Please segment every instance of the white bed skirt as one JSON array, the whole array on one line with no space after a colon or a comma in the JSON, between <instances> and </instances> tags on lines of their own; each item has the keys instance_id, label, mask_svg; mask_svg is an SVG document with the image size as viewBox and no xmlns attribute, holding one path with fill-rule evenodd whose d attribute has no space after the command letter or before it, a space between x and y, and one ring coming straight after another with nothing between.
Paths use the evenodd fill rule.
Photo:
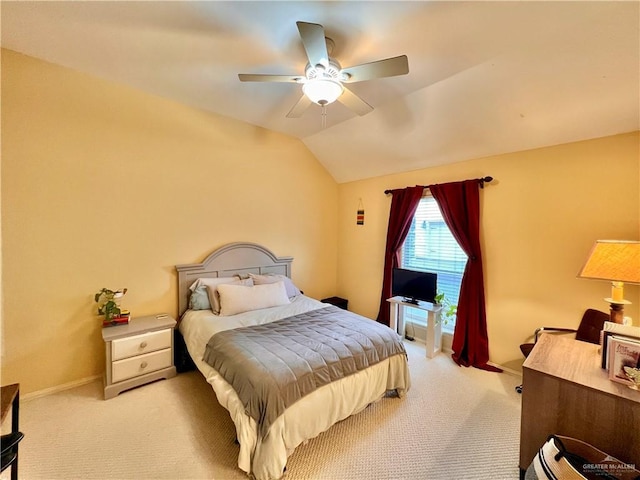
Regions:
<instances>
[{"instance_id":1,"label":"white bed skirt","mask_svg":"<svg viewBox=\"0 0 640 480\"><path fill-rule=\"evenodd\" d=\"M396 388L402 398L411 385L406 358L402 355L396 355L363 371L324 386L297 402L286 410L284 414L275 421L265 439L258 439L256 421L247 415L235 391L215 370L201 360L194 360L198 368L212 386L221 405L228 410L236 428L236 433L240 446L238 461L239 468L248 473L252 473L257 480L271 480L278 479L282 476L288 457L298 445L318 435L339 421L361 411L368 405L384 396L387 390Z\"/></svg>"}]
</instances>

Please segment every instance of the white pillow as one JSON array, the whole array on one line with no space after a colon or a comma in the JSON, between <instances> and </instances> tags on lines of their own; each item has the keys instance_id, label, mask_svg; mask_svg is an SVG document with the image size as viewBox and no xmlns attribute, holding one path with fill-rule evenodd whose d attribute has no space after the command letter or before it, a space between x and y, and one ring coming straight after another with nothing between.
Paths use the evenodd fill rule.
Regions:
<instances>
[{"instance_id":1,"label":"white pillow","mask_svg":"<svg viewBox=\"0 0 640 480\"><path fill-rule=\"evenodd\" d=\"M222 285L231 285L247 287L253 286L253 281L249 278L245 279L236 279L231 282L225 282L215 285L208 285L207 289L209 293L209 297L212 304L212 310L215 315L220 315L221 308L221 304L219 296L219 287Z\"/></svg>"},{"instance_id":2,"label":"white pillow","mask_svg":"<svg viewBox=\"0 0 640 480\"><path fill-rule=\"evenodd\" d=\"M198 286L206 286L211 308L214 314L218 315L220 312L220 303L217 290L218 285L225 284L230 284L252 286L254 281L251 278L243 279L236 277L218 277L214 278L199 278L190 286L190 290L195 291Z\"/></svg>"},{"instance_id":3,"label":"white pillow","mask_svg":"<svg viewBox=\"0 0 640 480\"><path fill-rule=\"evenodd\" d=\"M290 278L284 275L276 274L271 274L261 275L250 273L248 278L252 278L254 285L260 285L274 283L280 281L284 282L288 297L291 298L301 294L301 292L295 285Z\"/></svg>"},{"instance_id":4,"label":"white pillow","mask_svg":"<svg viewBox=\"0 0 640 480\"><path fill-rule=\"evenodd\" d=\"M251 286L244 286L232 284L224 284L218 285L218 291L221 308L220 313L221 316L229 316L249 311L289 304L290 302L285 287L284 282L280 282L268 284Z\"/></svg>"},{"instance_id":5,"label":"white pillow","mask_svg":"<svg viewBox=\"0 0 640 480\"><path fill-rule=\"evenodd\" d=\"M203 285L205 286L210 285L216 285L222 283L226 283L238 280L240 278L236 276L237 277L227 277L199 278L190 285L189 289L194 292L196 288Z\"/></svg>"}]
</instances>

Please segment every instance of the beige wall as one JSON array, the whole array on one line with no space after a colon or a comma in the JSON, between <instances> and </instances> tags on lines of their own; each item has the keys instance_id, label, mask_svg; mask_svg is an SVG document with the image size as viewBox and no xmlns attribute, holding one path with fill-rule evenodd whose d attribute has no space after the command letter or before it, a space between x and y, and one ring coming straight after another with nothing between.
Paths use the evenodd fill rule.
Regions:
<instances>
[{"instance_id":1,"label":"beige wall","mask_svg":"<svg viewBox=\"0 0 640 480\"><path fill-rule=\"evenodd\" d=\"M123 303L134 316L162 312L177 313L177 283L173 265L200 261L215 248L233 241L251 241L265 245L277 255L294 256L293 279L308 295L320 298L335 293L337 248L337 184L300 141L240 122L213 115L11 52L2 50L2 150L3 320L2 383L21 382L23 394L51 388L103 373L104 354L99 320L94 311L93 294L102 287L130 289Z\"/></svg>"},{"instance_id":2,"label":"beige wall","mask_svg":"<svg viewBox=\"0 0 640 480\"><path fill-rule=\"evenodd\" d=\"M339 186L338 293L349 299L350 308L369 317L377 316L388 216L391 198L382 192L387 189L492 176L496 179L481 192L482 218L481 229L484 257L487 316L491 361L506 365L521 358L518 347L539 325L576 327L583 310L590 307L608 311L608 305L602 299L611 292L608 283L575 278L594 241L598 239L640 239L640 136L637 132L594 140L474 160L450 165L344 184ZM625 297L634 303L625 309L636 325L640 325L640 294L638 286L627 286ZM365 225L356 226L356 214L360 198L365 208Z\"/></svg>"},{"instance_id":3,"label":"beige wall","mask_svg":"<svg viewBox=\"0 0 640 480\"><path fill-rule=\"evenodd\" d=\"M2 54L2 308L2 383L20 381L24 393L60 386L102 373L104 356L92 295L102 287L129 287L125 304L136 315L177 310L174 265L202 260L214 248L233 241L254 241L265 245L279 255L294 255L293 280L313 297L339 294L349 299L351 309L373 318L377 311L390 198L383 193L385 189L493 175L496 180L482 192L482 225L491 361L504 364L520 357L517 347L535 327L545 324L574 326L585 307L608 308L601 299L610 291L605 283L575 278L595 238L640 238L640 170L638 133L488 158L345 184L337 185L303 145L295 139L209 114L4 50ZM629 285L626 297L635 302L626 310L640 325L640 291ZM366 212L365 226L356 226L355 216L361 198Z\"/></svg>"}]
</instances>

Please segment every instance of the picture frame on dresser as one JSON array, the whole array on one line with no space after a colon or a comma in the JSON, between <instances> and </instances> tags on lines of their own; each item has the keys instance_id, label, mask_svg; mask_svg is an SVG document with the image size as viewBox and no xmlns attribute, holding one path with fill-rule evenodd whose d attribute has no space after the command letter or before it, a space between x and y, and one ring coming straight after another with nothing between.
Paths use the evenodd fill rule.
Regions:
<instances>
[{"instance_id":1,"label":"picture frame on dresser","mask_svg":"<svg viewBox=\"0 0 640 480\"><path fill-rule=\"evenodd\" d=\"M626 375L624 367L628 367L636 369L640 367L640 341L629 337L611 335L607 338L608 366L609 379L630 386L634 384Z\"/></svg>"},{"instance_id":2,"label":"picture frame on dresser","mask_svg":"<svg viewBox=\"0 0 640 480\"><path fill-rule=\"evenodd\" d=\"M612 335L629 339L636 341L640 341L640 327L631 325L623 325L607 321L604 324L601 334L601 364L602 368L608 371L608 360L609 362L608 347L609 344L608 339Z\"/></svg>"}]
</instances>

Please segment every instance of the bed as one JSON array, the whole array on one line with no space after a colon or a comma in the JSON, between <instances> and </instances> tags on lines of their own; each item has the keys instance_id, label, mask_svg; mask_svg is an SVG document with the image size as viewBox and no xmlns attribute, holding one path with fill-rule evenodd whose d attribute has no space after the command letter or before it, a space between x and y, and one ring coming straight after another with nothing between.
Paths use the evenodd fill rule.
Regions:
<instances>
[{"instance_id":1,"label":"bed","mask_svg":"<svg viewBox=\"0 0 640 480\"><path fill-rule=\"evenodd\" d=\"M355 314L318 301L303 294L291 281L292 257L278 257L264 247L253 243L232 243L216 250L200 264L177 265L180 321L178 327L193 362L213 389L219 402L229 413L234 423L239 446L238 467L258 480L274 480L283 475L287 459L298 445L318 435L336 423L358 412L393 390L402 398L411 386L406 355L400 337L387 327ZM324 379L317 387L297 398L278 403L275 412L269 406L268 415L256 416L252 410L253 398L248 398L244 386L253 382L245 357L239 362L238 372L247 371L248 378L239 378L244 374L228 374L231 369L226 362L238 354L236 349L228 359L210 358L222 354L231 338L242 335L238 345L254 340L263 341L277 325L279 330L309 318L321 317L324 322L330 321L329 342L336 342L333 331L342 329L344 323L357 329L356 333L346 333L344 347L332 345L334 352L352 347L350 337L364 346L359 357L374 358L370 365L359 366L357 371L330 366L330 372L338 371L338 378L326 380L327 370L312 377ZM370 347L369 342L360 340L364 328L373 332L372 337L380 337L385 346ZM198 303L204 290L218 293L210 298L210 309ZM257 367L272 369L275 361L269 358ZM270 302L278 301L266 308L261 308L268 290ZM275 353L288 360L288 346ZM235 280L230 285L216 283L231 278ZM266 347L267 354L272 355L277 348ZM357 364L361 360L349 360L348 365ZM252 353L257 348L251 343L248 349ZM300 343L300 333L296 333L295 343ZM376 358L381 349L387 353ZM255 298L264 298L256 303Z\"/></svg>"}]
</instances>

